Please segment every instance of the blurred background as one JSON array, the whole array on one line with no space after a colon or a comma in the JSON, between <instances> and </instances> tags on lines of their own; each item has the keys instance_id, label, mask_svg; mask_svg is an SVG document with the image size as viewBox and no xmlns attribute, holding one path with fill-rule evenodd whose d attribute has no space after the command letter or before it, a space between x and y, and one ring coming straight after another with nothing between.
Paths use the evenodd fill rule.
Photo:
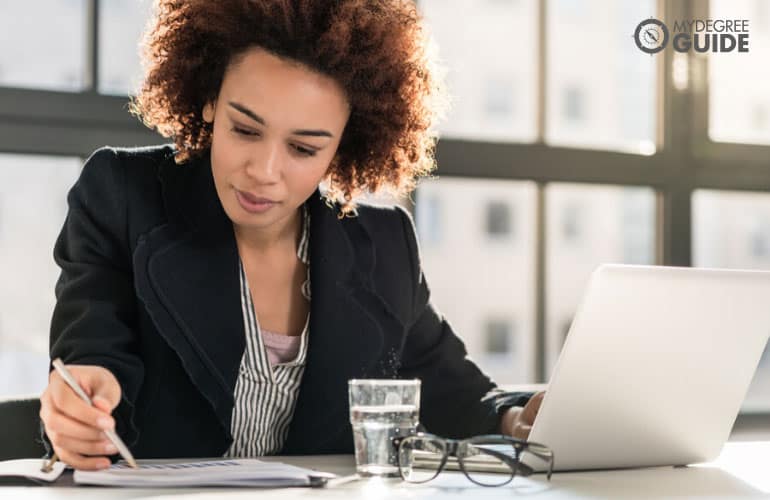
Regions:
<instances>
[{"instance_id":1,"label":"blurred background","mask_svg":"<svg viewBox=\"0 0 770 500\"><path fill-rule=\"evenodd\" d=\"M770 269L770 68L770 1L756 0L418 0L447 71L454 106L440 129L437 178L426 180L405 204L415 215L425 270L435 303L464 340L472 358L500 384L547 382L591 272L602 262L756 269ZM102 145L131 146L166 142L127 114L127 99L141 80L137 43L151 12L150 0L0 0L0 396L39 393L46 384L48 332L58 271L51 250L66 213L66 195L88 154ZM667 20L701 18L749 19L750 53L682 54L667 50L653 56L638 51L631 36L638 22L651 16ZM770 352L766 350L743 408L744 415L770 415Z\"/></svg>"}]
</instances>

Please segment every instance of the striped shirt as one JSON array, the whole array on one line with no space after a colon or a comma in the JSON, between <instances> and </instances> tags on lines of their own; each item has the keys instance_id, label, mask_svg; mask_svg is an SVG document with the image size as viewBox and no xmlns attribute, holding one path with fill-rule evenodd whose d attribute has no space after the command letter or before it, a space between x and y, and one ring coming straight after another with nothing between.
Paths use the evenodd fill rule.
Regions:
<instances>
[{"instance_id":1,"label":"striped shirt","mask_svg":"<svg viewBox=\"0 0 770 500\"><path fill-rule=\"evenodd\" d=\"M309 329L309 312L302 332L297 356L291 361L271 365L255 311L243 264L239 262L241 300L246 338L246 347L242 358L234 396L235 402L231 419L232 445L224 455L228 457L251 457L278 453L282 449L293 414L306 359ZM296 256L307 266L307 276L302 286L302 295L310 302L309 233L310 219L307 207L302 206L302 232Z\"/></svg>"}]
</instances>

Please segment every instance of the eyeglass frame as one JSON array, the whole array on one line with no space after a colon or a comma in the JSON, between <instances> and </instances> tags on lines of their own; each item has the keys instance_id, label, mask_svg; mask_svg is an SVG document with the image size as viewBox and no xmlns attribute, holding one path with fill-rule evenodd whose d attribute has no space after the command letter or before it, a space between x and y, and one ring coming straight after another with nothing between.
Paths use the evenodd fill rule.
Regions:
<instances>
[{"instance_id":1,"label":"eyeglass frame","mask_svg":"<svg viewBox=\"0 0 770 500\"><path fill-rule=\"evenodd\" d=\"M403 480L413 484L422 484L435 479L444 469L450 456L457 459L458 467L468 479L475 484L487 487L503 486L511 482L518 472L524 478L534 473L534 469L520 460L521 454L526 451L543 460L548 462L547 480L551 480L555 460L555 456L552 450L544 444L519 439L511 436L499 434L482 435L460 440L443 437L428 433L418 432L419 433L392 438L392 443L396 450L396 457L400 474ZM475 447L483 453L491 455L507 464L512 471L507 481L497 484L484 484L473 479L470 473L466 470L463 457L458 456L457 451L464 445L469 445L485 444L511 444L515 452L515 457L487 448ZM427 479L420 481L411 481L406 478L403 471L401 461L401 447L404 442L414 438L439 441L443 443L443 457L434 475ZM542 448L545 452L537 452L530 450L532 446Z\"/></svg>"}]
</instances>

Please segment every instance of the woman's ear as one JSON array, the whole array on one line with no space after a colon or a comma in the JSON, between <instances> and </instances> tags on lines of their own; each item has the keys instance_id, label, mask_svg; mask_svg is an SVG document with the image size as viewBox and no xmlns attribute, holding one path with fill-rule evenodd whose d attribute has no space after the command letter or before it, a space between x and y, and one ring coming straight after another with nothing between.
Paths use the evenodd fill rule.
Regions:
<instances>
[{"instance_id":1,"label":"woman's ear","mask_svg":"<svg viewBox=\"0 0 770 500\"><path fill-rule=\"evenodd\" d=\"M202 116L204 121L208 123L213 123L214 119L215 102L207 102L204 106L202 112Z\"/></svg>"}]
</instances>

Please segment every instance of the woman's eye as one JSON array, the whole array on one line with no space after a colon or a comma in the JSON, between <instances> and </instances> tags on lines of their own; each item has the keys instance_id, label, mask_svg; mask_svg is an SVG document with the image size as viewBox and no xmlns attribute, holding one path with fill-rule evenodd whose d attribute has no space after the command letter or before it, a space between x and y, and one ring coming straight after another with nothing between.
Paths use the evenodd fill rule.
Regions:
<instances>
[{"instance_id":1,"label":"woman's eye","mask_svg":"<svg viewBox=\"0 0 770 500\"><path fill-rule=\"evenodd\" d=\"M246 136L257 136L260 135L256 132L245 129L235 126L233 126L232 131L236 132L238 134Z\"/></svg>"},{"instance_id":2,"label":"woman's eye","mask_svg":"<svg viewBox=\"0 0 770 500\"><path fill-rule=\"evenodd\" d=\"M312 157L310 156L315 156L316 152L316 150L305 148L301 146L295 145L294 148L300 155L305 156Z\"/></svg>"}]
</instances>

